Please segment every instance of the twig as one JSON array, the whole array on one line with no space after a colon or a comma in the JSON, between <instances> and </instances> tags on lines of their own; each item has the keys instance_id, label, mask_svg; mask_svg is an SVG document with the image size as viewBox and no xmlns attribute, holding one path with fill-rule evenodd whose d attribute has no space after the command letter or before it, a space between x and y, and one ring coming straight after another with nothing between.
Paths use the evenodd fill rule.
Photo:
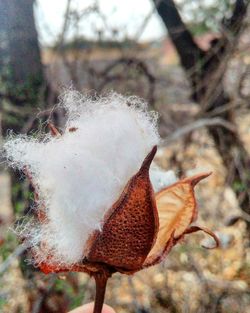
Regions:
<instances>
[{"instance_id":1,"label":"twig","mask_svg":"<svg viewBox=\"0 0 250 313\"><path fill-rule=\"evenodd\" d=\"M234 110L239 109L244 107L242 106L246 104L245 101L240 100L236 99L235 99L231 101L222 106L216 108L211 111L207 112L206 113L206 117L215 117L222 114L227 112L231 110Z\"/></svg>"},{"instance_id":2,"label":"twig","mask_svg":"<svg viewBox=\"0 0 250 313\"><path fill-rule=\"evenodd\" d=\"M166 137L162 143L165 146L170 144L174 141L179 139L184 136L196 130L204 127L219 126L223 127L231 131L231 132L235 132L236 130L235 126L231 123L221 118L220 118L214 117L216 118L207 119L209 118L200 119L184 126L178 129L170 135Z\"/></svg>"},{"instance_id":3,"label":"twig","mask_svg":"<svg viewBox=\"0 0 250 313\"><path fill-rule=\"evenodd\" d=\"M250 214L247 213L243 211L241 211L240 217L244 220L248 222L249 224L250 222Z\"/></svg>"},{"instance_id":4,"label":"twig","mask_svg":"<svg viewBox=\"0 0 250 313\"><path fill-rule=\"evenodd\" d=\"M109 64L103 71L99 72L98 72L91 68L92 74L96 75L98 77L102 77L102 80L98 87L96 88L100 93L106 85L107 83L127 78L124 75L128 74L127 73L127 71L123 71L120 75L112 74L112 70L113 71L121 65L123 66L132 68L132 66L143 75L147 81L149 86L148 87L148 94L147 98L151 106L155 101L155 88L156 78L151 72L146 63L146 62L135 57L122 57Z\"/></svg>"},{"instance_id":5,"label":"twig","mask_svg":"<svg viewBox=\"0 0 250 313\"><path fill-rule=\"evenodd\" d=\"M49 279L48 285L45 291L38 298L34 304L32 309L32 313L39 313L42 305L45 299L50 293L50 292L54 286L56 281L57 277L58 276L54 275Z\"/></svg>"},{"instance_id":6,"label":"twig","mask_svg":"<svg viewBox=\"0 0 250 313\"><path fill-rule=\"evenodd\" d=\"M59 38L58 50L62 49L63 46L65 41L66 34L68 30L69 19L70 15L70 9L72 0L67 0L67 2L64 16L64 20L62 30L60 35Z\"/></svg>"},{"instance_id":7,"label":"twig","mask_svg":"<svg viewBox=\"0 0 250 313\"><path fill-rule=\"evenodd\" d=\"M23 244L21 244L15 249L13 253L9 255L7 259L1 264L0 269L0 274L4 273L10 266L14 260L18 257L27 249L27 245Z\"/></svg>"},{"instance_id":8,"label":"twig","mask_svg":"<svg viewBox=\"0 0 250 313\"><path fill-rule=\"evenodd\" d=\"M156 7L158 7L158 6L161 1L162 0L156 0L155 3L155 4L152 9L145 17L143 21L138 30L137 30L133 40L136 42L138 42L145 29L153 15L156 11Z\"/></svg>"},{"instance_id":9,"label":"twig","mask_svg":"<svg viewBox=\"0 0 250 313\"><path fill-rule=\"evenodd\" d=\"M244 83L247 79L250 74L250 65L248 64L245 70L240 79L239 84L238 90L238 94L240 97L241 98L248 101L249 99L250 101L250 94L244 94L243 90L244 88Z\"/></svg>"}]
</instances>

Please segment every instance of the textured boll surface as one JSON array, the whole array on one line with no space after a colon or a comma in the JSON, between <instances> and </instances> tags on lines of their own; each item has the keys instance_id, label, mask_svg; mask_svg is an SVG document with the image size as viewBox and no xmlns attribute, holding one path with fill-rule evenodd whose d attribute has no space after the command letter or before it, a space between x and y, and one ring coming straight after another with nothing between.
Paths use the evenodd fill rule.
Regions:
<instances>
[{"instance_id":1,"label":"textured boll surface","mask_svg":"<svg viewBox=\"0 0 250 313\"><path fill-rule=\"evenodd\" d=\"M142 100L135 97L126 97L113 93L108 96L92 100L76 92L69 90L62 96L60 105L66 109L67 115L67 121L61 137L53 137L47 134L38 139L33 137L23 136L10 137L4 146L5 153L9 163L14 167L20 169L26 168L32 176L33 182L39 195L39 201L34 210L44 210L46 218L42 224L33 222L19 226L20 234L26 237L29 245L33 248L33 252L38 263L49 259L52 264L70 265L80 261L84 256L84 248L86 241L93 230L102 228L102 217L119 197L128 180L139 170L142 162L154 145L158 144L159 138L156 125L157 117L155 113L149 113L145 104ZM152 181L155 182L156 190L175 180L174 175L170 173L168 179L166 175L156 169L151 172ZM73 132L69 131L72 127L77 129Z\"/></svg>"}]
</instances>

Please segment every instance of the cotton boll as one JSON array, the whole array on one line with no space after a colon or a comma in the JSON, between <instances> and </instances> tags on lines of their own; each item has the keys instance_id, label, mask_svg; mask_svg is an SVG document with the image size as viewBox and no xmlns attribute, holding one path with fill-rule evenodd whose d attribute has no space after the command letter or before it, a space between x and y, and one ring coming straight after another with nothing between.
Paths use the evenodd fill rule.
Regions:
<instances>
[{"instance_id":1,"label":"cotton boll","mask_svg":"<svg viewBox=\"0 0 250 313\"><path fill-rule=\"evenodd\" d=\"M53 240L53 245L60 251L65 251L64 258L65 261L70 263L76 258L81 259L84 245L81 243L86 241L90 233L95 229L99 229L101 219L106 209L112 206L116 199L116 195L121 192L120 187L116 182L111 172L105 168L105 164L100 160L96 160L88 151L77 155L80 157L72 160L68 155L68 162L63 164L67 164L63 174L58 172L58 176L68 178L66 183L65 178L60 187L56 189L50 200L49 207L54 208L48 211L48 217L51 222L56 233L62 234ZM86 161L78 167L78 161L82 159ZM76 176L79 179L71 179ZM65 228L65 221L68 222ZM99 168L99 173L96 172Z\"/></svg>"},{"instance_id":2,"label":"cotton boll","mask_svg":"<svg viewBox=\"0 0 250 313\"><path fill-rule=\"evenodd\" d=\"M107 211L120 196L129 179L138 171L144 159L154 145L158 144L159 136L156 127L156 114L147 112L145 102L135 97L127 98L114 93L94 101L72 90L63 95L60 105L66 109L67 119L64 131L61 137L44 136L42 140L38 140L33 137L24 136L12 137L5 144L6 157L11 165L20 169L26 168L32 176L32 180L39 194L38 209L43 210L47 216L42 225L35 224L30 230L28 238L36 256L37 262L45 260L55 264L63 264L70 265L79 261L84 257L83 253L85 244L90 234L96 229L101 229L103 216ZM73 127L75 131L69 131Z\"/></svg>"},{"instance_id":3,"label":"cotton boll","mask_svg":"<svg viewBox=\"0 0 250 313\"><path fill-rule=\"evenodd\" d=\"M175 171L169 170L170 171L165 171L158 167L159 166L154 165L150 170L150 179L153 186L155 192L161 191L164 188L169 186L173 184L177 181L177 178L174 172Z\"/></svg>"}]
</instances>

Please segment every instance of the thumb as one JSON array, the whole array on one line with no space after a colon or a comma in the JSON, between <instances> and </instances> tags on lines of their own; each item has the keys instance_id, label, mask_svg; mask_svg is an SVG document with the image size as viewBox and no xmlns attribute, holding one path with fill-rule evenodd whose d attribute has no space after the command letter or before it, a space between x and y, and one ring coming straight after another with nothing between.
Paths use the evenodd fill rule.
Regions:
<instances>
[{"instance_id":1,"label":"thumb","mask_svg":"<svg viewBox=\"0 0 250 313\"><path fill-rule=\"evenodd\" d=\"M77 308L69 312L70 313L93 313L94 305L93 301L92 303L87 304ZM109 306L104 304L103 306L102 313L115 313L115 311Z\"/></svg>"}]
</instances>

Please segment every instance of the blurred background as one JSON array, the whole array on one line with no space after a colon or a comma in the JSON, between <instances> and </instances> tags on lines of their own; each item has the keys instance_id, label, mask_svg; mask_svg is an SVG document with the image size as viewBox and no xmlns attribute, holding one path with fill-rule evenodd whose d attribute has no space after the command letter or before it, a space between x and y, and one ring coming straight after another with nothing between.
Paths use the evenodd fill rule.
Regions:
<instances>
[{"instance_id":1,"label":"blurred background","mask_svg":"<svg viewBox=\"0 0 250 313\"><path fill-rule=\"evenodd\" d=\"M0 0L0 143L8 134L10 129L17 133L35 133L39 130L47 130L47 120L52 121L59 129L64 123L64 112L55 105L64 86L71 86L82 92L94 96L113 90L128 95L137 95L147 100L151 109L160 112L159 129L163 139L157 155L157 163L165 169L173 169L180 177L208 170L214 174L197 188L199 211L199 223L217 232L222 248L210 251L201 248L201 243L209 243L208 239L199 234L188 237L184 244L176 246L163 264L139 273L132 277L127 277L116 274L109 282L106 301L119 312L144 313L156 312L177 313L250 313L250 249L249 245L250 215L250 37L249 0L128 0L124 1L106 0ZM8 171L1 159L0 164L0 312L7 313L62 313L94 299L94 283L84 274L44 275L26 262L27 255L10 229L18 218L30 214L32 191L23 174Z\"/></svg>"}]
</instances>

